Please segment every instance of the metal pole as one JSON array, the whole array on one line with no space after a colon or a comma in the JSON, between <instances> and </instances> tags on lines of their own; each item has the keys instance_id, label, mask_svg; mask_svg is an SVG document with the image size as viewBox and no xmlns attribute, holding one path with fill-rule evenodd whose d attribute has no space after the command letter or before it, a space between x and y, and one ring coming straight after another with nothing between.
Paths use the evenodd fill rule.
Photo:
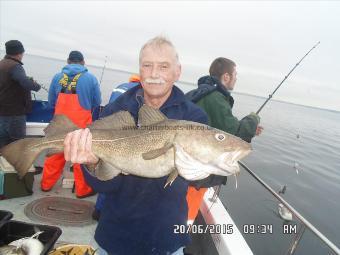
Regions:
<instances>
[{"instance_id":1,"label":"metal pole","mask_svg":"<svg viewBox=\"0 0 340 255\"><path fill-rule=\"evenodd\" d=\"M293 255L295 253L297 246L301 239L303 235L306 228L306 225L302 224L301 224L298 231L295 236L295 237L292 241L291 245L288 250L286 254L287 255Z\"/></svg>"},{"instance_id":2,"label":"metal pole","mask_svg":"<svg viewBox=\"0 0 340 255\"><path fill-rule=\"evenodd\" d=\"M274 196L288 209L292 212L292 214L304 224L311 231L320 239L333 251L337 254L340 255L340 249L319 231L307 220L298 212L287 202L278 194L267 184L258 176L252 171L243 163L239 160L239 164L251 175L263 186Z\"/></svg>"},{"instance_id":3,"label":"metal pole","mask_svg":"<svg viewBox=\"0 0 340 255\"><path fill-rule=\"evenodd\" d=\"M280 83L273 92L269 96L266 100L257 111L256 114L259 114L262 109L273 96L275 93L280 87L283 83L289 76L294 70L302 61L310 52L320 44L320 41L312 47L301 59L289 72Z\"/></svg>"}]
</instances>

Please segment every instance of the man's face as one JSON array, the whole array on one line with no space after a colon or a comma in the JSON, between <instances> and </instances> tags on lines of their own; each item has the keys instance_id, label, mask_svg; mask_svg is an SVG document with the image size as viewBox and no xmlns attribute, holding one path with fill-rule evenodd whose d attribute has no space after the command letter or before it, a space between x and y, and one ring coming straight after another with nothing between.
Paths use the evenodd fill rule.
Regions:
<instances>
[{"instance_id":1,"label":"man's face","mask_svg":"<svg viewBox=\"0 0 340 255\"><path fill-rule=\"evenodd\" d=\"M228 74L224 74L226 75L225 86L228 90L233 90L236 82L237 80L237 72L235 67L234 66L233 71L231 75L227 73Z\"/></svg>"},{"instance_id":2,"label":"man's face","mask_svg":"<svg viewBox=\"0 0 340 255\"><path fill-rule=\"evenodd\" d=\"M142 86L144 90L144 95L145 99L156 99L164 101L170 96L171 92L174 82L178 80L181 73L181 68L176 58L176 54L173 48L167 45L163 45L159 47L157 46L149 46L143 50L140 60L140 77Z\"/></svg>"},{"instance_id":3,"label":"man's face","mask_svg":"<svg viewBox=\"0 0 340 255\"><path fill-rule=\"evenodd\" d=\"M24 54L25 53L20 53L22 54L17 54L16 59L19 59L17 60L22 61Z\"/></svg>"}]
</instances>

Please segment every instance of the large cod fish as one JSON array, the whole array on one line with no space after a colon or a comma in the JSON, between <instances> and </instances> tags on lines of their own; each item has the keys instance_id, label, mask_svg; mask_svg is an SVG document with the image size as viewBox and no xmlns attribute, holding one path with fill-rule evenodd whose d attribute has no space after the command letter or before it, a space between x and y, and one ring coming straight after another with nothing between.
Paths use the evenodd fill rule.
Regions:
<instances>
[{"instance_id":1,"label":"large cod fish","mask_svg":"<svg viewBox=\"0 0 340 255\"><path fill-rule=\"evenodd\" d=\"M110 180L120 173L152 178L157 178L169 175L168 183L170 183L179 175L190 181L203 179L212 174L225 176L235 175L240 171L238 161L252 151L250 144L235 136L199 123L188 121L167 119L160 111L144 105L138 113L138 122L137 127L131 114L125 110L94 122L88 127L92 134L92 150L97 157L101 159L101 166L97 167L93 174L100 180ZM17 171L20 177L25 175L35 159L43 150L48 149L50 154L63 152L65 134L79 128L63 115L56 115L44 131L46 136L42 138L25 138L12 143L1 149L1 154Z\"/></svg>"}]
</instances>

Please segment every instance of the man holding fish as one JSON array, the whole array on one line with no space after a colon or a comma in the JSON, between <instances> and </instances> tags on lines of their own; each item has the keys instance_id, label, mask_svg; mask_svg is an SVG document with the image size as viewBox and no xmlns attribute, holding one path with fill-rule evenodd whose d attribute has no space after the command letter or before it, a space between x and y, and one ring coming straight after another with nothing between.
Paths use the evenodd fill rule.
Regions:
<instances>
[{"instance_id":1,"label":"man holding fish","mask_svg":"<svg viewBox=\"0 0 340 255\"><path fill-rule=\"evenodd\" d=\"M118 254L171 254L175 252L179 254L183 253L183 246L187 245L190 238L186 235L174 234L174 224L186 224L187 208L185 197L187 190L187 182L178 178L170 187L163 189L167 177L148 179L130 175L120 175L115 178L104 183L100 186L110 184L111 193L107 193L106 200L96 231L96 242L109 253ZM166 116L172 119L185 119L203 123L207 123L207 117L200 109L186 100L182 92L172 84L179 79L181 68L176 51L170 42L163 38L157 37L150 41L142 48L140 56L140 73L142 86L130 90L114 103L106 106L103 113L108 115L121 110L128 110L135 118L140 106L144 103L156 109L160 109ZM75 163L96 164L99 160L91 151L91 135L88 129L74 131L68 134L65 140L65 158ZM98 184L95 180L91 180L89 175L84 171L86 179L95 189Z\"/></svg>"},{"instance_id":2,"label":"man holding fish","mask_svg":"<svg viewBox=\"0 0 340 255\"><path fill-rule=\"evenodd\" d=\"M109 253L118 254L183 254L183 247L189 243L189 236L184 234L174 234L174 224L185 225L187 218L187 210L186 197L188 182L181 178L177 178L170 187L163 188L167 177L150 179L129 175L120 175L111 180L99 184L85 169L84 173L88 182L103 192L108 192L106 203L98 224L95 237L99 245ZM181 73L181 68L176 51L172 44L164 38L156 37L148 42L142 49L140 53L140 68L141 86L129 91L114 103L105 107L104 116L120 110L127 110L136 118L139 107L144 103L152 108L159 109L169 118L190 120L196 122L207 123L207 117L200 109L185 99L183 93L173 85L178 79ZM89 129L82 129L68 134L65 140L65 158L75 163L80 163L94 166L100 161L91 150L91 134Z\"/></svg>"},{"instance_id":3,"label":"man holding fish","mask_svg":"<svg viewBox=\"0 0 340 255\"><path fill-rule=\"evenodd\" d=\"M156 37L147 42L141 49L139 59L141 84L129 90L115 101L104 108L102 119L96 121L85 129L79 129L63 115L56 116L45 131L46 138L27 138L11 144L1 150L2 155L12 164L21 176L25 174L37 155L47 148L56 153L64 150L65 159L74 163L81 164L84 176L87 182L95 190L106 194L106 200L96 229L95 238L101 249L102 254L177 254L183 254L183 249L190 241L189 233L179 234L175 233L175 225L186 225L188 210L186 196L189 185L195 185L195 181L204 179L211 175L228 175L235 174L240 170L237 162L251 151L250 145L239 138L219 130L207 126L207 116L200 108L185 98L183 92L174 85L181 73L181 68L176 50L170 41L162 37ZM22 151L22 157L18 158L18 151Z\"/></svg>"}]
</instances>

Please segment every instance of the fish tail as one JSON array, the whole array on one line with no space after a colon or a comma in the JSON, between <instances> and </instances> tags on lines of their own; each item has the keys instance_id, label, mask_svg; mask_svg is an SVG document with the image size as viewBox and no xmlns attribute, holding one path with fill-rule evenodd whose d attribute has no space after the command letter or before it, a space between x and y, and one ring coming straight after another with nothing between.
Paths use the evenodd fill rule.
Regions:
<instances>
[{"instance_id":1,"label":"fish tail","mask_svg":"<svg viewBox=\"0 0 340 255\"><path fill-rule=\"evenodd\" d=\"M24 138L26 139L21 139L7 145L0 149L1 156L3 156L15 169L20 177L22 177L26 174L36 158L42 152L44 148L40 146L36 146L41 142L41 138Z\"/></svg>"}]
</instances>

